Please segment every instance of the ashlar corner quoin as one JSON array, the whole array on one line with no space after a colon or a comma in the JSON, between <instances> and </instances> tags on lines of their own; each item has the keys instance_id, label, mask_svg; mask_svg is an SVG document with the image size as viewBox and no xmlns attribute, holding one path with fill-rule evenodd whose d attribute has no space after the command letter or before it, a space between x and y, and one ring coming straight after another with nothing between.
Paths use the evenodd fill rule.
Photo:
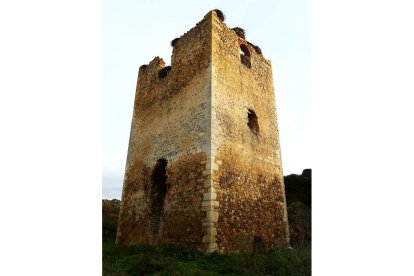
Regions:
<instances>
[{"instance_id":1,"label":"ashlar corner quoin","mask_svg":"<svg viewBox=\"0 0 414 276\"><path fill-rule=\"evenodd\" d=\"M262 56L260 48L245 40L238 28L234 30L227 27L219 11L213 9L198 24L179 38L172 41L173 49L170 66L166 66L162 58L156 57L147 65L140 66L134 106L116 244L122 245L176 243L189 246L207 252L241 252L266 251L271 248L289 245L289 234L273 85L271 63Z\"/></svg>"}]
</instances>

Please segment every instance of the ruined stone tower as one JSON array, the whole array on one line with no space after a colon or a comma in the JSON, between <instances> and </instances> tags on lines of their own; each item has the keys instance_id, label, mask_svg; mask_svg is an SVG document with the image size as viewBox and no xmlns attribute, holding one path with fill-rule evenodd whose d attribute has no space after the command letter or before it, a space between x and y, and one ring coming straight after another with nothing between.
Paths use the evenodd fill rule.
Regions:
<instances>
[{"instance_id":1,"label":"ruined stone tower","mask_svg":"<svg viewBox=\"0 0 414 276\"><path fill-rule=\"evenodd\" d=\"M264 251L274 247L289 246L289 236L278 133L271 63L263 57L259 48L245 40L243 34L227 27L219 11L211 11L193 28L172 43L173 49L170 66L166 67L162 59L157 57L139 69L123 190L117 237L117 245L176 243L186 245L208 252L240 252Z\"/></svg>"}]
</instances>

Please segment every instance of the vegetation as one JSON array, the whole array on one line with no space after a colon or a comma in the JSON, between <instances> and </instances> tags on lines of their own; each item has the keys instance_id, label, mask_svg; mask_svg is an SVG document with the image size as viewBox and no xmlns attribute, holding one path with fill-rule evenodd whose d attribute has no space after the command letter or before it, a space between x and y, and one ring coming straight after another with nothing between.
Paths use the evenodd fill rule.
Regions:
<instances>
[{"instance_id":1,"label":"vegetation","mask_svg":"<svg viewBox=\"0 0 414 276\"><path fill-rule=\"evenodd\" d=\"M256 52L260 55L262 55L262 52L260 47L256 45L253 45L254 48Z\"/></svg>"},{"instance_id":2,"label":"vegetation","mask_svg":"<svg viewBox=\"0 0 414 276\"><path fill-rule=\"evenodd\" d=\"M236 34L243 39L245 39L245 33L246 33L244 29L240 27L239 27L232 28L233 32L234 30Z\"/></svg>"},{"instance_id":3,"label":"vegetation","mask_svg":"<svg viewBox=\"0 0 414 276\"><path fill-rule=\"evenodd\" d=\"M311 178L310 173L308 168L301 175L293 174L284 177L287 206L294 202L298 201L303 203L309 208L311 208Z\"/></svg>"},{"instance_id":4,"label":"vegetation","mask_svg":"<svg viewBox=\"0 0 414 276\"><path fill-rule=\"evenodd\" d=\"M121 276L126 275L293 275L311 275L311 257L310 236L301 243L293 243L293 249L285 248L274 249L266 254L212 254L206 255L199 251L176 245L171 244L153 247L147 246L135 246L127 247L115 246L116 229L120 200L103 200L103 275ZM310 204L310 180L304 174L285 177L286 192L289 216L291 227L307 229L310 224L310 220L303 219L303 212L310 211L310 207L298 199Z\"/></svg>"},{"instance_id":5,"label":"vegetation","mask_svg":"<svg viewBox=\"0 0 414 276\"><path fill-rule=\"evenodd\" d=\"M290 241L292 247L299 248L303 247L308 243L310 247L311 239L311 169L305 169L301 175L292 174L284 177L285 188L288 216L290 235Z\"/></svg>"},{"instance_id":6,"label":"vegetation","mask_svg":"<svg viewBox=\"0 0 414 276\"><path fill-rule=\"evenodd\" d=\"M256 45L255 45L252 43L248 41L245 41L254 48L257 54L258 53L260 55L262 55L262 51L260 47Z\"/></svg>"},{"instance_id":7,"label":"vegetation","mask_svg":"<svg viewBox=\"0 0 414 276\"><path fill-rule=\"evenodd\" d=\"M180 38L176 38L171 41L171 46L174 47L175 47L176 43L178 42Z\"/></svg>"},{"instance_id":8,"label":"vegetation","mask_svg":"<svg viewBox=\"0 0 414 276\"><path fill-rule=\"evenodd\" d=\"M225 21L225 17L224 13L220 10L218 9L213 10L215 11L219 19L223 22Z\"/></svg>"},{"instance_id":9,"label":"vegetation","mask_svg":"<svg viewBox=\"0 0 414 276\"><path fill-rule=\"evenodd\" d=\"M233 254L229 255L215 254L205 255L198 251L175 245L166 245L154 247L144 246L122 247L117 247L112 244L103 244L103 275L302 275L310 275L310 249L290 249L286 248L273 250L267 254L256 255L240 254Z\"/></svg>"},{"instance_id":10,"label":"vegetation","mask_svg":"<svg viewBox=\"0 0 414 276\"><path fill-rule=\"evenodd\" d=\"M118 219L120 208L120 200L114 199L112 200L103 200L102 203L102 233L103 243L107 243L110 244L115 243L116 232L117 232Z\"/></svg>"}]
</instances>

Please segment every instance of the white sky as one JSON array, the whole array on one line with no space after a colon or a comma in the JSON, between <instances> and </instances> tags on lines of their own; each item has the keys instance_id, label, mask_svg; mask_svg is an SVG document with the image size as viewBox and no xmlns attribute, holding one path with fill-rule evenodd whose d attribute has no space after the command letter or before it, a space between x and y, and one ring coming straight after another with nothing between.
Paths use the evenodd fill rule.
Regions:
<instances>
[{"instance_id":1,"label":"white sky","mask_svg":"<svg viewBox=\"0 0 414 276\"><path fill-rule=\"evenodd\" d=\"M246 31L246 39L261 48L264 56L272 61L282 156L284 174L301 173L303 169L312 167L310 134L311 124L311 94L310 71L311 63L310 4L308 0L299 0L255 1L251 0L235 1L183 1L147 0L143 1L129 0L124 1L103 0L103 92L103 170L102 174L103 198L120 198L127 152L138 68L141 64L146 64L156 56L162 57L169 65L172 49L170 41L192 28L210 10L217 8L223 11L226 17L225 23L230 27L243 27Z\"/></svg>"}]
</instances>

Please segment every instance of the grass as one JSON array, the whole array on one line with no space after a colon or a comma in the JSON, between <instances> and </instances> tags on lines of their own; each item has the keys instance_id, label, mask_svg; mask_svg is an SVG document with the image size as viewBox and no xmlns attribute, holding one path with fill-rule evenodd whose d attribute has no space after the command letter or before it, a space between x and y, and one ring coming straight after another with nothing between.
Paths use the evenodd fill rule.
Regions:
<instances>
[{"instance_id":1,"label":"grass","mask_svg":"<svg viewBox=\"0 0 414 276\"><path fill-rule=\"evenodd\" d=\"M266 254L231 254L227 255L219 254L214 254L206 255L198 251L172 244L154 247L146 246L116 247L113 243L107 242L103 244L103 275L195 275L302 275L311 275L311 253L309 248L299 249L293 249L283 248L275 249Z\"/></svg>"},{"instance_id":2,"label":"grass","mask_svg":"<svg viewBox=\"0 0 414 276\"><path fill-rule=\"evenodd\" d=\"M116 212L110 212L106 210L103 217L103 250L102 254L103 276L110 276L137 275L283 275L302 276L311 275L311 248L309 244L301 248L290 249L288 248L281 248L275 249L265 254L220 254L216 253L207 255L196 250L173 244L167 244L154 247L148 246L132 246L128 247L115 245L116 228L116 221L112 215Z\"/></svg>"}]
</instances>

